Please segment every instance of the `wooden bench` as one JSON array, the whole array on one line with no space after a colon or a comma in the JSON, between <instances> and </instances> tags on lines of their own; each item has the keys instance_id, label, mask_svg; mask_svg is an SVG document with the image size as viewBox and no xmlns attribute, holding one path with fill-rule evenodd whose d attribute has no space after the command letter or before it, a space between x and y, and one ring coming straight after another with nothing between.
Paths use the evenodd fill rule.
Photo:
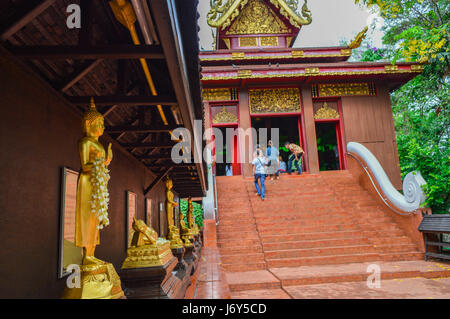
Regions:
<instances>
[{"instance_id":1,"label":"wooden bench","mask_svg":"<svg viewBox=\"0 0 450 319\"><path fill-rule=\"evenodd\" d=\"M421 223L417 229L422 232L424 236L425 246L425 260L428 260L428 257L432 257L442 259L450 260L450 254L446 254L443 250L445 248L450 248L450 242L436 241L429 241L429 235L432 234L440 235L445 234L450 234L450 214L434 214L432 215L425 215ZM428 250L428 246L438 246L438 253L430 252Z\"/></svg>"}]
</instances>

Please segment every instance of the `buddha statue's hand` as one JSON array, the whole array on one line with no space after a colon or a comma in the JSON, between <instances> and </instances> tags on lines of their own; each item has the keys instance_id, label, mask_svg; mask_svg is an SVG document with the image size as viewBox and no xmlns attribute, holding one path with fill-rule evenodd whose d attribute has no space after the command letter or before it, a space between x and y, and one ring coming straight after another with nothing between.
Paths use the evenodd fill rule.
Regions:
<instances>
[{"instance_id":1,"label":"buddha statue's hand","mask_svg":"<svg viewBox=\"0 0 450 319\"><path fill-rule=\"evenodd\" d=\"M113 158L112 147L112 145L113 144L109 143L107 151L107 156L105 161L105 165L109 165Z\"/></svg>"}]
</instances>

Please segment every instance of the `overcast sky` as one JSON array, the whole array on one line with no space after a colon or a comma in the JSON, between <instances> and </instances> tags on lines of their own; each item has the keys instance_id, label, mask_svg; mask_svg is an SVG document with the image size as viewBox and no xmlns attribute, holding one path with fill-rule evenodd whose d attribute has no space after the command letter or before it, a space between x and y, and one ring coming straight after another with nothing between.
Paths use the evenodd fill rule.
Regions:
<instances>
[{"instance_id":1,"label":"overcast sky","mask_svg":"<svg viewBox=\"0 0 450 319\"><path fill-rule=\"evenodd\" d=\"M370 24L376 18L376 14L372 14L366 9L354 4L354 0L308 0L308 7L312 14L313 19L311 25L303 26L294 44L294 47L318 47L335 46L339 45L341 40L352 40L365 26ZM206 21L206 17L210 7L210 0L200 0L199 3L200 46L205 50L212 50L212 37L211 30ZM369 31L368 38L372 39L374 46L381 47L381 31L375 30L375 32ZM303 4L304 0L299 0L299 9ZM378 23L378 28L382 26Z\"/></svg>"}]
</instances>

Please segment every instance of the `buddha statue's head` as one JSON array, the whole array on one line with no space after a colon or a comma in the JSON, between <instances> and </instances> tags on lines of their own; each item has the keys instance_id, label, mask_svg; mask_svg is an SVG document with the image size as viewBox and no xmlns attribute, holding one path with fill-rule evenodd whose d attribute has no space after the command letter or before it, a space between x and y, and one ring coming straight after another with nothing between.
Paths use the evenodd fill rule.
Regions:
<instances>
[{"instance_id":1,"label":"buddha statue's head","mask_svg":"<svg viewBox=\"0 0 450 319\"><path fill-rule=\"evenodd\" d=\"M95 137L99 137L103 135L104 129L104 118L102 114L98 112L95 106L93 97L91 98L90 107L84 114L82 120L82 128L83 132L86 136Z\"/></svg>"},{"instance_id":2,"label":"buddha statue's head","mask_svg":"<svg viewBox=\"0 0 450 319\"><path fill-rule=\"evenodd\" d=\"M140 220L138 220L134 217L133 216L133 221L132 228L137 232L145 232L145 230L147 227L147 226L144 221Z\"/></svg>"},{"instance_id":3,"label":"buddha statue's head","mask_svg":"<svg viewBox=\"0 0 450 319\"><path fill-rule=\"evenodd\" d=\"M173 185L173 184L172 180L168 177L166 180L165 184L167 189L172 189Z\"/></svg>"}]
</instances>

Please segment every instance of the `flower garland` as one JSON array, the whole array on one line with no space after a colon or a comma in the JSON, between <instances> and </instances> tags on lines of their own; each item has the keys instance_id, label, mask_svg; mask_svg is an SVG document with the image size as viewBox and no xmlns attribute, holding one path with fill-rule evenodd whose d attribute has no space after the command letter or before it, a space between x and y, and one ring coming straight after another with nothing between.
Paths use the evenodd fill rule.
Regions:
<instances>
[{"instance_id":1,"label":"flower garland","mask_svg":"<svg viewBox=\"0 0 450 319\"><path fill-rule=\"evenodd\" d=\"M104 158L99 158L94 161L93 165L92 172L90 179L92 185L91 208L91 212L96 215L99 221L99 226L98 224L97 229L102 229L104 227L109 225L108 212L109 195L107 187L107 184L110 178L109 171L104 163Z\"/></svg>"}]
</instances>

